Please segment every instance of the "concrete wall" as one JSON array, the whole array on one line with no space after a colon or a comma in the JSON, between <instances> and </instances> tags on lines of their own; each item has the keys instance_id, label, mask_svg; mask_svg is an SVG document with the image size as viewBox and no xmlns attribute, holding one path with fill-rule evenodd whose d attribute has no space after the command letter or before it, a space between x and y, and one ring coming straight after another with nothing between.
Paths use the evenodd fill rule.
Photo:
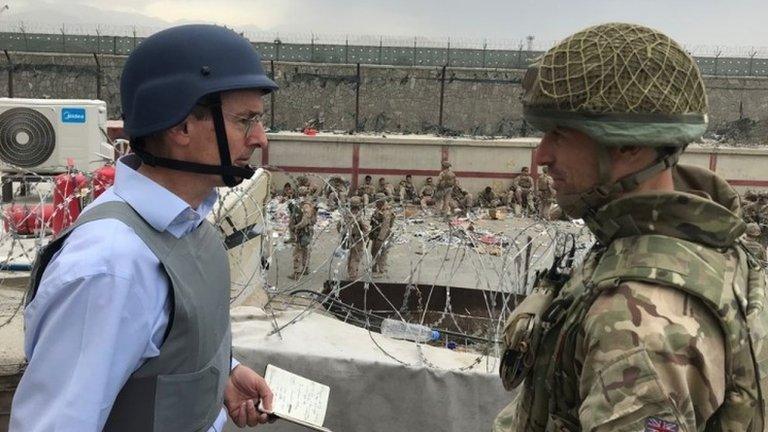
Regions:
<instances>
[{"instance_id":1,"label":"concrete wall","mask_svg":"<svg viewBox=\"0 0 768 432\"><path fill-rule=\"evenodd\" d=\"M349 131L355 129L355 117L362 131L405 133L429 133L500 136L527 136L532 132L523 127L520 83L522 71L517 70L422 67L361 65L358 73L357 65L273 62L265 62L265 69L274 75L281 87L280 91L266 100L268 123L278 130L294 130L302 127L309 119L323 119L323 130ZM40 98L95 98L100 95L108 104L111 119L120 117L119 80L125 56L98 55L99 67L93 55L10 52L11 68L6 58L0 59L0 96L9 96L8 71L12 70L14 96ZM768 78L740 77L706 77L710 107L710 131L734 135L733 139L739 142L762 143L768 141L768 126L762 123L768 116ZM744 118L755 120L757 125L747 121L739 123ZM101 86L97 89L97 76L101 76ZM442 125L440 120L442 94Z\"/></svg>"},{"instance_id":2,"label":"concrete wall","mask_svg":"<svg viewBox=\"0 0 768 432\"><path fill-rule=\"evenodd\" d=\"M341 176L355 184L362 182L364 175L371 175L375 181L380 177L384 177L395 186L407 173L413 174L415 183L420 186L426 177L439 174L441 160L450 160L461 184L475 194L488 184L499 190L505 190L522 166L528 166L535 174L539 170L533 163L533 155L538 139L525 138L485 140L428 136L401 136L343 135L323 134L311 136L295 133L269 134L270 145L260 153L255 154L252 163L259 164L266 158L275 171L274 184L278 187L301 173L309 173L313 184L321 185L322 179L334 174ZM768 149L720 148L691 145L683 156L682 163L697 165L713 170L725 178L739 190L754 189L768 190Z\"/></svg>"}]
</instances>

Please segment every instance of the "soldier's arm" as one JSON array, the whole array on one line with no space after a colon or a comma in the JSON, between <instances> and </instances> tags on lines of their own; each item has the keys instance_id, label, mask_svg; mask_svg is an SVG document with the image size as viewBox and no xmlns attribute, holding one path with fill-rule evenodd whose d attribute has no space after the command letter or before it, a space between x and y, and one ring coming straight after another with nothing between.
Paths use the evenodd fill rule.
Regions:
<instances>
[{"instance_id":1,"label":"soldier's arm","mask_svg":"<svg viewBox=\"0 0 768 432\"><path fill-rule=\"evenodd\" d=\"M582 404L578 412L582 430L598 432L618 431L675 430L682 432L699 431L724 400L724 339L720 325L714 315L698 300L674 288L629 281L605 292L594 303L584 321L583 338L576 348L578 362L583 366L579 388Z\"/></svg>"},{"instance_id":2,"label":"soldier's arm","mask_svg":"<svg viewBox=\"0 0 768 432\"><path fill-rule=\"evenodd\" d=\"M311 215L312 211L308 206L302 206L302 217L300 221L294 225L293 229L301 229L309 225L312 221Z\"/></svg>"}]
</instances>

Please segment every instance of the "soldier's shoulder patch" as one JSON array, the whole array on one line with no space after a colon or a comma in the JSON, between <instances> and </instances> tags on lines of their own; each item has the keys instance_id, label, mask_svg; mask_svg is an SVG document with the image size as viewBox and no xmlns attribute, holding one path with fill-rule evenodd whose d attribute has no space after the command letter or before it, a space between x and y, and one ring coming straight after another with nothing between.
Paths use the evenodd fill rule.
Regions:
<instances>
[{"instance_id":1,"label":"soldier's shoulder patch","mask_svg":"<svg viewBox=\"0 0 768 432\"><path fill-rule=\"evenodd\" d=\"M654 417L650 417L646 419L645 427L644 432L679 432L679 427L677 423L667 421Z\"/></svg>"}]
</instances>

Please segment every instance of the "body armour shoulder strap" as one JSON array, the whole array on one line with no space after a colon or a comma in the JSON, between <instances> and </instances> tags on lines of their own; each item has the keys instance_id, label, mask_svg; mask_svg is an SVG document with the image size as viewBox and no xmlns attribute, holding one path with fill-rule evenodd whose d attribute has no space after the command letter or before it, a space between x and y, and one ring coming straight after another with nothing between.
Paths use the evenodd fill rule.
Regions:
<instances>
[{"instance_id":1,"label":"body armour shoulder strap","mask_svg":"<svg viewBox=\"0 0 768 432\"><path fill-rule=\"evenodd\" d=\"M168 278L170 290L171 310L165 340L161 346L159 355L148 360L131 375L116 397L104 429L109 432L137 431L158 432L185 431L206 431L213 424L222 406L224 385L228 379L231 355L231 333L229 321L229 292L230 280L228 259L220 236L212 225L205 221L188 235L178 238L166 232L158 232L127 204L122 202L106 202L89 209L68 229L63 232L40 252L31 275L27 303L33 300L47 266L73 230L84 224L103 219L116 219L131 228L159 260Z\"/></svg>"},{"instance_id":2,"label":"body armour shoulder strap","mask_svg":"<svg viewBox=\"0 0 768 432\"><path fill-rule=\"evenodd\" d=\"M707 431L763 431L765 418L765 393L768 389L768 316L765 302L766 292L765 274L746 254L741 246L724 249L715 249L677 238L660 235L643 235L617 239L608 246L593 272L587 300L568 315L584 316L601 291L627 281L637 281L673 287L701 300L718 320L725 336L725 351L726 391L724 403L707 425ZM744 429L745 418L753 418L749 429ZM575 347L562 347L567 350Z\"/></svg>"}]
</instances>

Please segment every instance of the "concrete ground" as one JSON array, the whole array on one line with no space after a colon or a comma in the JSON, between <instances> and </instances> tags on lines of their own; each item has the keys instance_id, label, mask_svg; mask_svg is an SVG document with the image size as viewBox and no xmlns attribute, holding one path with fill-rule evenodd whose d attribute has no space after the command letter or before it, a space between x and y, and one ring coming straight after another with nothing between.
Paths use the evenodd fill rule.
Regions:
<instances>
[{"instance_id":1,"label":"concrete ground","mask_svg":"<svg viewBox=\"0 0 768 432\"><path fill-rule=\"evenodd\" d=\"M583 227L569 222L546 222L541 220L508 215L501 220L491 220L484 209L469 215L459 215L450 222L431 214L424 215L420 210L411 217L404 217L402 209L395 206L396 220L393 239L388 258L388 270L384 277L375 277L371 273L370 247L360 266L359 279L363 281L413 283L424 285L440 285L516 293L522 293L532 280L535 270L550 267L555 246L554 239L566 233L580 233L584 243ZM320 290L326 280L347 280L346 255L339 250L340 236L336 228L340 216L337 211L326 214L321 211L315 229L310 259L310 273L296 281L288 277L293 273L292 258L292 245L285 243L285 223L281 223L281 207L274 211L272 262L266 279L275 292L286 293L296 289ZM526 247L530 242L528 284L525 280ZM373 209L366 209L366 215L369 220ZM474 229L474 235L470 230L470 224Z\"/></svg>"}]
</instances>

